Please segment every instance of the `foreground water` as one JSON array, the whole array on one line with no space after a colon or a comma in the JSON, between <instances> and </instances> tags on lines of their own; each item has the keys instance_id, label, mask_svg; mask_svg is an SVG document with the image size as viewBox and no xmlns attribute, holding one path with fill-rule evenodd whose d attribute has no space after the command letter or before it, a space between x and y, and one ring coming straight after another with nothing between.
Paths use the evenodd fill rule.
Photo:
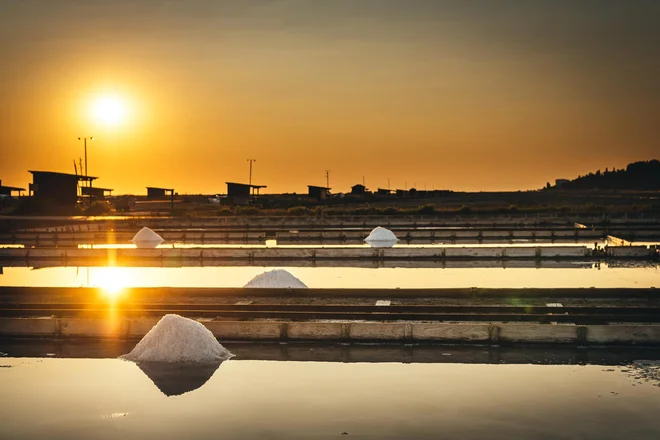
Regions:
<instances>
[{"instance_id":1,"label":"foreground water","mask_svg":"<svg viewBox=\"0 0 660 440\"><path fill-rule=\"evenodd\" d=\"M0 358L0 439L40 438L45 439L93 438L98 439L177 439L181 438L282 439L336 438L413 439L459 438L464 439L660 439L660 424L656 418L660 408L660 390L657 379L642 376L631 366L573 365L502 365L446 363L350 363L230 360L210 368L173 370L112 359Z\"/></svg>"},{"instance_id":2,"label":"foreground water","mask_svg":"<svg viewBox=\"0 0 660 440\"><path fill-rule=\"evenodd\" d=\"M647 288L660 286L660 267L657 263L627 266L612 266L605 264L571 262L552 268L535 268L532 261L529 267L469 267L461 268L425 267L421 268L395 267L368 268L362 267L283 267L311 288L449 288L475 287L492 288L516 288L531 287L554 288L562 287L575 288L584 287ZM277 267L242 266L242 267L54 267L35 269L24 267L5 267L0 276L0 286L55 286L68 287L89 286L110 288L167 286L174 287L242 287L258 274ZM513 262L500 264L517 264Z\"/></svg>"}]
</instances>

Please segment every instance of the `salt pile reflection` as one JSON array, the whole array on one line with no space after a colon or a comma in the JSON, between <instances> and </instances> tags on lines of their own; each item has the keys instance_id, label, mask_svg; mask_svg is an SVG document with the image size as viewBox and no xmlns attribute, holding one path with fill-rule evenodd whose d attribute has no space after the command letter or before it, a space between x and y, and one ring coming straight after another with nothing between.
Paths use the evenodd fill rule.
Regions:
<instances>
[{"instance_id":1,"label":"salt pile reflection","mask_svg":"<svg viewBox=\"0 0 660 440\"><path fill-rule=\"evenodd\" d=\"M223 361L228 359L233 355L219 343L208 329L198 321L172 314L168 314L163 317L142 339L130 353L119 357L127 360L135 361L138 366L166 396L180 395L197 389L204 385L213 375Z\"/></svg>"},{"instance_id":2,"label":"salt pile reflection","mask_svg":"<svg viewBox=\"0 0 660 440\"><path fill-rule=\"evenodd\" d=\"M162 393L169 397L181 395L195 390L206 384L223 362L207 363L177 363L155 362L140 362L136 364L151 380L158 388Z\"/></svg>"}]
</instances>

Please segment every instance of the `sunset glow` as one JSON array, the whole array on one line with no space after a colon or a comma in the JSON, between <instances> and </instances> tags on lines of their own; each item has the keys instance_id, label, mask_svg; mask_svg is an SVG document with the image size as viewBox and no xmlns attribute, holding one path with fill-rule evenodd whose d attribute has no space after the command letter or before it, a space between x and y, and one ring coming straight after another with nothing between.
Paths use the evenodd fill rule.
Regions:
<instances>
[{"instance_id":1,"label":"sunset glow","mask_svg":"<svg viewBox=\"0 0 660 440\"><path fill-rule=\"evenodd\" d=\"M0 142L4 147L0 170L2 180L24 188L31 178L27 170L36 167L58 171L73 171L71 161L82 155L75 138L88 132L99 138L90 148L90 168L115 194L144 192L145 185L174 186L179 194L216 194L224 191L227 181L244 182L250 178L246 158L254 158L253 183L267 185L261 193L304 192L308 185L326 184L324 170L330 169L332 193L345 192L363 179L369 189L413 186L460 191L510 191L538 189L558 178L574 178L591 170L619 167L657 155L658 62L658 2L592 2L584 6L569 2L524 2L510 10L493 1L453 2L438 1L282 2L250 1L131 2L127 0L89 3L24 0L0 14L0 27L3 31L2 60ZM158 166L144 166L158 156Z\"/></svg>"}]
</instances>

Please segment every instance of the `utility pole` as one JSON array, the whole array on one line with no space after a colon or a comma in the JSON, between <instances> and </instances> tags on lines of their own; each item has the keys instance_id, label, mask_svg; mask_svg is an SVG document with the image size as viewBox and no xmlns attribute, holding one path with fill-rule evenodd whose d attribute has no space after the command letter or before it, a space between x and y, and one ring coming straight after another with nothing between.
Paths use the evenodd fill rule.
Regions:
<instances>
[{"instance_id":1,"label":"utility pole","mask_svg":"<svg viewBox=\"0 0 660 440\"><path fill-rule=\"evenodd\" d=\"M84 175L86 177L88 177L88 173L87 154L87 140L93 140L96 138L92 137L78 137L78 140L83 140L84 144L84 156L85 160ZM82 173L82 168L81 170L81 175Z\"/></svg>"},{"instance_id":2,"label":"utility pole","mask_svg":"<svg viewBox=\"0 0 660 440\"><path fill-rule=\"evenodd\" d=\"M363 186L366 186L365 176L362 176L363 184Z\"/></svg>"},{"instance_id":3,"label":"utility pole","mask_svg":"<svg viewBox=\"0 0 660 440\"><path fill-rule=\"evenodd\" d=\"M84 176L82 161L82 158L79 158L80 170L80 176ZM80 190L81 192L81 196L82 194L82 186ZM74 161L74 167L75 165L75 159Z\"/></svg>"},{"instance_id":4,"label":"utility pole","mask_svg":"<svg viewBox=\"0 0 660 440\"><path fill-rule=\"evenodd\" d=\"M326 188L330 188L329 185L329 181L330 171L332 170L325 170L326 182Z\"/></svg>"},{"instance_id":5,"label":"utility pole","mask_svg":"<svg viewBox=\"0 0 660 440\"><path fill-rule=\"evenodd\" d=\"M250 165L249 170L249 185L251 185L252 179L252 172L253 162L256 162L256 159L247 159Z\"/></svg>"},{"instance_id":6,"label":"utility pole","mask_svg":"<svg viewBox=\"0 0 660 440\"><path fill-rule=\"evenodd\" d=\"M391 189L390 184L390 179L388 176L388 185L387 189L390 190Z\"/></svg>"}]
</instances>

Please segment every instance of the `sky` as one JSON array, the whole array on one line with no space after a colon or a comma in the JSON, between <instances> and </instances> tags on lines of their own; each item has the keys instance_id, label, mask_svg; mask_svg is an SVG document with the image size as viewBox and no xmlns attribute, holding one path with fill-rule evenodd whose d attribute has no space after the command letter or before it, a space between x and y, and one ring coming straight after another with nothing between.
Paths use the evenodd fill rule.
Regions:
<instances>
[{"instance_id":1,"label":"sky","mask_svg":"<svg viewBox=\"0 0 660 440\"><path fill-rule=\"evenodd\" d=\"M249 159L254 159L253 183L269 186L265 192L306 192L306 185L325 185L325 170L329 170L332 192L344 192L365 179L367 187L416 188L480 191L536 189L557 178L571 178L593 171L660 157L659 123L660 113L660 2L654 0L173 0L0 0L0 178L5 185L25 187L32 180L27 170L72 171L83 154L82 136L95 136L88 144L88 174L100 177L96 185L114 189L116 193L146 193L145 186L174 187L178 193L225 193L227 181L248 182Z\"/></svg>"}]
</instances>

